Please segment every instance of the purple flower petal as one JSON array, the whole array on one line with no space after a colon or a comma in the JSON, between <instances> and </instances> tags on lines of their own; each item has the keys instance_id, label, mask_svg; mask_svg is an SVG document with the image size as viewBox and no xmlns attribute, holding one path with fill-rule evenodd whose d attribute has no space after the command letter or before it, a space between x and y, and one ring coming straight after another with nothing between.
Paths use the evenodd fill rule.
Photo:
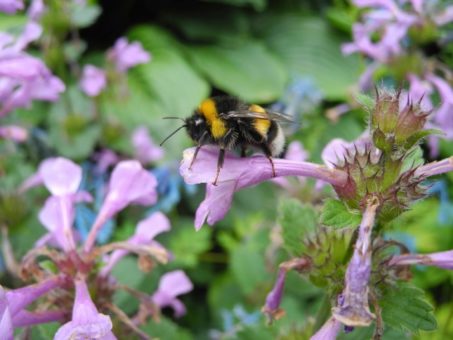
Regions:
<instances>
[{"instance_id":1,"label":"purple flower petal","mask_svg":"<svg viewBox=\"0 0 453 340\"><path fill-rule=\"evenodd\" d=\"M44 13L46 9L46 7L44 5L44 1L42 0L32 0L31 5L29 6L27 14L30 19L35 20L35 21L40 19Z\"/></svg>"},{"instance_id":2,"label":"purple flower petal","mask_svg":"<svg viewBox=\"0 0 453 340\"><path fill-rule=\"evenodd\" d=\"M77 280L75 283L76 294L73 309L72 320L59 328L55 336L54 340L81 339L116 339L112 332L112 323L109 316L99 313L91 298L85 281L81 280Z\"/></svg>"},{"instance_id":3,"label":"purple flower petal","mask_svg":"<svg viewBox=\"0 0 453 340\"><path fill-rule=\"evenodd\" d=\"M29 107L32 101L36 99L42 100L53 101L57 100L61 92L64 91L65 87L62 81L56 77L52 75L42 61L29 55L22 51L29 43L39 38L42 32L42 28L37 23L29 22L20 36L16 39L9 35L4 33L0 34L0 117L19 107Z\"/></svg>"},{"instance_id":4,"label":"purple flower petal","mask_svg":"<svg viewBox=\"0 0 453 340\"><path fill-rule=\"evenodd\" d=\"M147 218L141 221L137 226L136 231L133 237L133 242L140 244L144 244L150 242L154 237L163 232L169 231L171 227L169 219L161 212L156 212Z\"/></svg>"},{"instance_id":5,"label":"purple flower petal","mask_svg":"<svg viewBox=\"0 0 453 340\"><path fill-rule=\"evenodd\" d=\"M51 238L55 240L59 246L61 248L66 252L76 249L74 231L72 227L74 219L74 201L72 197L65 196L65 197L52 196L47 199L43 208L39 214L39 220L49 231L52 236Z\"/></svg>"},{"instance_id":6,"label":"purple flower petal","mask_svg":"<svg viewBox=\"0 0 453 340\"><path fill-rule=\"evenodd\" d=\"M92 65L86 65L83 69L82 77L80 81L80 86L85 94L91 97L95 97L99 95L106 86L107 82L107 78L104 70L103 70Z\"/></svg>"},{"instance_id":7,"label":"purple flower petal","mask_svg":"<svg viewBox=\"0 0 453 340\"><path fill-rule=\"evenodd\" d=\"M300 272L307 269L311 266L311 261L307 258L294 258L290 260L280 264L277 279L272 290L268 294L266 298L266 302L264 307L262 308L262 312L268 316L270 320L276 320L284 315L284 311L280 308L287 272L294 269Z\"/></svg>"},{"instance_id":8,"label":"purple flower petal","mask_svg":"<svg viewBox=\"0 0 453 340\"><path fill-rule=\"evenodd\" d=\"M161 277L157 291L153 294L151 298L153 302L161 308L165 307L170 306L174 308L177 316L181 316L185 309L182 308L182 304L176 297L179 295L189 292L193 289L193 285L190 280L183 271L179 270L171 272L165 274Z\"/></svg>"},{"instance_id":9,"label":"purple flower petal","mask_svg":"<svg viewBox=\"0 0 453 340\"><path fill-rule=\"evenodd\" d=\"M141 166L138 161L121 161L115 168L112 173L109 183L109 189L95 222L87 238L85 245L85 251L89 251L94 244L96 236L100 229L106 221L130 204L136 204L147 205L155 203L157 199L157 181L153 175Z\"/></svg>"},{"instance_id":10,"label":"purple flower petal","mask_svg":"<svg viewBox=\"0 0 453 340\"><path fill-rule=\"evenodd\" d=\"M160 159L164 156L164 152L163 148L155 145L149 133L147 128L143 126L138 128L133 132L132 139L132 143L134 147L135 151L135 158L139 160L142 164L146 164Z\"/></svg>"},{"instance_id":11,"label":"purple flower petal","mask_svg":"<svg viewBox=\"0 0 453 340\"><path fill-rule=\"evenodd\" d=\"M0 126L0 138L5 138L3 139L11 140L17 142L23 142L27 140L28 138L28 131L25 129L19 126L11 125L7 125L3 126Z\"/></svg>"},{"instance_id":12,"label":"purple flower petal","mask_svg":"<svg viewBox=\"0 0 453 340\"><path fill-rule=\"evenodd\" d=\"M424 165L417 169L415 173L415 176L425 177L429 177L449 172L453 171L453 156L449 157L449 158L439 161L432 162Z\"/></svg>"},{"instance_id":13,"label":"purple flower petal","mask_svg":"<svg viewBox=\"0 0 453 340\"><path fill-rule=\"evenodd\" d=\"M427 265L434 266L445 269L453 270L453 249L448 251L439 252L428 254L408 254L393 256L388 265Z\"/></svg>"},{"instance_id":14,"label":"purple flower petal","mask_svg":"<svg viewBox=\"0 0 453 340\"><path fill-rule=\"evenodd\" d=\"M154 237L163 232L169 231L171 227L169 219L161 212L156 212L149 217L141 221L137 226L135 233L127 242L137 245L142 245L151 244ZM128 251L120 249L121 250L116 250L109 256L107 264L102 268L101 273L102 276L105 276L110 273L113 268L122 258L128 254Z\"/></svg>"},{"instance_id":15,"label":"purple flower petal","mask_svg":"<svg viewBox=\"0 0 453 340\"><path fill-rule=\"evenodd\" d=\"M285 155L285 159L289 160L298 161L304 161L309 157L309 153L305 150L301 142L297 141L292 141L288 146L288 147L287 151Z\"/></svg>"},{"instance_id":16,"label":"purple flower petal","mask_svg":"<svg viewBox=\"0 0 453 340\"><path fill-rule=\"evenodd\" d=\"M74 194L77 190L80 184L82 177L82 168L70 160L59 157L57 158L51 158L44 161L40 167L39 171L44 183L44 184L51 193L56 196L61 196Z\"/></svg>"},{"instance_id":17,"label":"purple flower petal","mask_svg":"<svg viewBox=\"0 0 453 340\"><path fill-rule=\"evenodd\" d=\"M216 186L209 184L206 185L206 196L197 209L195 219L195 228L198 232L206 221L210 226L223 219L229 210L237 184L233 181L228 181Z\"/></svg>"},{"instance_id":18,"label":"purple flower petal","mask_svg":"<svg viewBox=\"0 0 453 340\"><path fill-rule=\"evenodd\" d=\"M102 149L102 150L94 155L94 157L97 163L96 167L98 172L102 173L106 172L109 167L116 164L120 161L120 157L113 151L109 149Z\"/></svg>"},{"instance_id":19,"label":"purple flower petal","mask_svg":"<svg viewBox=\"0 0 453 340\"><path fill-rule=\"evenodd\" d=\"M266 315L268 315L271 320L275 319L279 319L284 313L280 306L283 295L283 293L287 271L288 270L284 268L280 268L279 270L277 279L272 290L268 294L266 298L266 303L262 310Z\"/></svg>"},{"instance_id":20,"label":"purple flower petal","mask_svg":"<svg viewBox=\"0 0 453 340\"><path fill-rule=\"evenodd\" d=\"M60 311L49 311L33 313L26 310L20 310L15 316L14 321L13 319L14 328L29 326L38 324L59 321L63 321L66 315L66 312Z\"/></svg>"},{"instance_id":21,"label":"purple flower petal","mask_svg":"<svg viewBox=\"0 0 453 340\"><path fill-rule=\"evenodd\" d=\"M341 329L341 323L335 319L336 318L330 317L325 323L310 339L311 340L335 340L337 337Z\"/></svg>"},{"instance_id":22,"label":"purple flower petal","mask_svg":"<svg viewBox=\"0 0 453 340\"><path fill-rule=\"evenodd\" d=\"M5 339L6 340L13 340L14 330L12 318L9 307L7 297L6 299L6 294L3 288L0 285L0 333Z\"/></svg>"},{"instance_id":23,"label":"purple flower petal","mask_svg":"<svg viewBox=\"0 0 453 340\"><path fill-rule=\"evenodd\" d=\"M436 24L440 26L445 25L449 23L453 22L453 6L449 6L445 8L444 11L436 15L433 19Z\"/></svg>"},{"instance_id":24,"label":"purple flower petal","mask_svg":"<svg viewBox=\"0 0 453 340\"><path fill-rule=\"evenodd\" d=\"M17 12L18 10L22 10L24 7L23 1L21 0L1 0L0 3L0 12L3 12L9 14L13 14Z\"/></svg>"},{"instance_id":25,"label":"purple flower petal","mask_svg":"<svg viewBox=\"0 0 453 340\"><path fill-rule=\"evenodd\" d=\"M60 277L54 277L39 283L8 291L6 294L6 298L11 315L14 319L15 315L33 302L44 294L60 286L63 282Z\"/></svg>"},{"instance_id":26,"label":"purple flower petal","mask_svg":"<svg viewBox=\"0 0 453 340\"><path fill-rule=\"evenodd\" d=\"M20 36L19 37L14 46L15 51L20 51L27 47L29 43L30 43L38 39L41 35L43 30L41 26L38 24L34 22L30 21L26 25L24 30Z\"/></svg>"},{"instance_id":27,"label":"purple flower petal","mask_svg":"<svg viewBox=\"0 0 453 340\"><path fill-rule=\"evenodd\" d=\"M346 272L345 285L342 295L341 303L332 309L332 313L335 319L348 326L368 326L376 316L369 311L368 300L368 284L371 272L371 235L379 202L376 198L370 198L363 214L362 221L359 228L359 234L352 257L350 261Z\"/></svg>"},{"instance_id":28,"label":"purple flower petal","mask_svg":"<svg viewBox=\"0 0 453 340\"><path fill-rule=\"evenodd\" d=\"M272 167L268 159L260 155L244 158L239 158L228 152L225 157L225 161L216 185L208 184L205 199L198 209L196 215L195 225L198 230L206 219L212 224L223 218L229 209L234 192L247 187L255 185L263 181L273 178ZM190 167L195 148L185 150L183 160L180 167L180 172L187 184L211 183L216 176L218 151L216 147L205 146L201 149L194 164ZM277 177L284 176L304 176L322 179L332 184L336 183L340 185L345 183L347 175L341 171L328 169L323 166L306 162L300 162L282 159L273 159Z\"/></svg>"},{"instance_id":29,"label":"purple flower petal","mask_svg":"<svg viewBox=\"0 0 453 340\"><path fill-rule=\"evenodd\" d=\"M141 43L137 42L130 43L124 37L117 40L114 46L108 55L111 60L116 64L116 69L120 72L126 72L130 68L136 65L149 62L151 58L150 54L143 49Z\"/></svg>"},{"instance_id":30,"label":"purple flower petal","mask_svg":"<svg viewBox=\"0 0 453 340\"><path fill-rule=\"evenodd\" d=\"M424 1L426 0L411 0L411 2L412 6L416 12L421 13L422 13L423 9Z\"/></svg>"},{"instance_id":31,"label":"purple flower petal","mask_svg":"<svg viewBox=\"0 0 453 340\"><path fill-rule=\"evenodd\" d=\"M409 81L409 93L406 94L409 95L409 99L413 101L418 101L422 98L420 105L424 111L430 111L433 107L430 97L433 91L432 85L427 81L425 81L413 74L409 74L407 77ZM401 103L403 107L400 107L401 111L407 102L407 97L401 96Z\"/></svg>"},{"instance_id":32,"label":"purple flower petal","mask_svg":"<svg viewBox=\"0 0 453 340\"><path fill-rule=\"evenodd\" d=\"M334 168L334 166L343 160L346 150L352 147L353 143L344 140L339 138L335 138L330 141L324 148L321 154L321 157L324 163L330 168Z\"/></svg>"}]
</instances>

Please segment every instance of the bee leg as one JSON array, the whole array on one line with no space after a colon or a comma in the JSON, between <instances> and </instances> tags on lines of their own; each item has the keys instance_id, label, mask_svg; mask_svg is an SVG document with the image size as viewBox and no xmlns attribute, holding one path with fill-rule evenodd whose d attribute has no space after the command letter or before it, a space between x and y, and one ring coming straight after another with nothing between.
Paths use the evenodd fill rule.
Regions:
<instances>
[{"instance_id":1,"label":"bee leg","mask_svg":"<svg viewBox=\"0 0 453 340\"><path fill-rule=\"evenodd\" d=\"M261 144L261 148L271 164L272 168L272 173L273 177L276 177L276 173L274 164L272 156L272 153L267 144Z\"/></svg>"},{"instance_id":2,"label":"bee leg","mask_svg":"<svg viewBox=\"0 0 453 340\"><path fill-rule=\"evenodd\" d=\"M217 181L219 177L221 168L223 167L225 153L225 149L221 148L219 152L218 160L217 165L217 170L215 179L213 183L213 185L217 185Z\"/></svg>"},{"instance_id":3,"label":"bee leg","mask_svg":"<svg viewBox=\"0 0 453 340\"><path fill-rule=\"evenodd\" d=\"M202 145L198 145L196 148L190 164L189 166L189 170L191 170L192 166L194 163L198 153L201 148Z\"/></svg>"},{"instance_id":4,"label":"bee leg","mask_svg":"<svg viewBox=\"0 0 453 340\"><path fill-rule=\"evenodd\" d=\"M190 164L189 169L190 171L194 163L199 151L204 143L205 139L207 136L207 132L204 132L200 138L198 142L198 144L196 148Z\"/></svg>"}]
</instances>

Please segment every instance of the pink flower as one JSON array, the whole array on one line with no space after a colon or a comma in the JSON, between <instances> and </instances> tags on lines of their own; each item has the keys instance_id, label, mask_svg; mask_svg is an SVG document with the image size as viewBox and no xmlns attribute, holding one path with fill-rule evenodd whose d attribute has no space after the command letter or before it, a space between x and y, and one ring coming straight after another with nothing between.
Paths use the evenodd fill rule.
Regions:
<instances>
[{"instance_id":1,"label":"pink flower","mask_svg":"<svg viewBox=\"0 0 453 340\"><path fill-rule=\"evenodd\" d=\"M3 12L9 14L13 14L17 12L18 10L22 10L24 7L23 1L21 0L0 0L0 12Z\"/></svg>"},{"instance_id":2,"label":"pink flower","mask_svg":"<svg viewBox=\"0 0 453 340\"><path fill-rule=\"evenodd\" d=\"M89 234L85 244L85 251L90 251L95 241L96 236L99 230L104 224L110 218L130 204L151 205L157 201L157 182L155 178L152 174L142 167L138 161L121 161L115 168L112 173L109 184L109 188L99 213Z\"/></svg>"},{"instance_id":3,"label":"pink flower","mask_svg":"<svg viewBox=\"0 0 453 340\"><path fill-rule=\"evenodd\" d=\"M439 252L428 254L408 254L393 256L388 265L403 265L427 265L434 266L445 269L453 270L453 249L448 251Z\"/></svg>"},{"instance_id":4,"label":"pink flower","mask_svg":"<svg viewBox=\"0 0 453 340\"><path fill-rule=\"evenodd\" d=\"M24 309L44 294L62 285L63 281L60 277L54 277L39 283L12 290L6 291L0 286L0 333L4 339L13 339L13 332L14 328L33 324L40 318L46 322L58 320L62 317L61 313L55 312L48 314L41 315L28 312Z\"/></svg>"},{"instance_id":5,"label":"pink flower","mask_svg":"<svg viewBox=\"0 0 453 340\"><path fill-rule=\"evenodd\" d=\"M278 319L284 315L284 311L280 308L286 277L289 270L296 270L300 272L303 270L308 268L312 263L306 258L294 258L291 260L287 261L280 264L277 279L272 290L268 294L266 298L266 302L264 307L262 308L262 312L266 314L271 321Z\"/></svg>"},{"instance_id":6,"label":"pink flower","mask_svg":"<svg viewBox=\"0 0 453 340\"><path fill-rule=\"evenodd\" d=\"M240 158L230 153L226 154L225 161L216 185L211 184L216 176L216 168L218 153L218 148L206 146L201 149L194 164L190 167L195 148L185 149L183 160L180 167L180 172L187 184L207 183L206 195L205 199L197 209L195 220L195 229L200 229L206 220L211 225L222 219L229 210L234 192L247 187L255 185L263 181L273 178L272 168L268 159L261 155L255 155L251 157ZM328 169L324 166L312 163L294 161L282 159L273 159L277 177L284 176L306 176L321 179L332 184L341 184L345 183L347 176L344 172L332 169Z\"/></svg>"},{"instance_id":7,"label":"pink flower","mask_svg":"<svg viewBox=\"0 0 453 340\"><path fill-rule=\"evenodd\" d=\"M109 167L116 164L120 161L120 157L112 150L108 149L102 149L102 150L98 152L94 155L94 159L95 159L97 163L96 166L97 172L98 170L101 174L102 173L106 172Z\"/></svg>"},{"instance_id":8,"label":"pink flower","mask_svg":"<svg viewBox=\"0 0 453 340\"><path fill-rule=\"evenodd\" d=\"M30 19L35 20L35 21L40 19L44 13L46 8L45 9L44 1L42 0L32 0L32 1L28 9L28 10L27 14Z\"/></svg>"},{"instance_id":9,"label":"pink flower","mask_svg":"<svg viewBox=\"0 0 453 340\"><path fill-rule=\"evenodd\" d=\"M75 194L80 184L82 177L82 168L70 160L60 157L56 158L51 158L44 160L39 168L39 174L41 177L44 184L51 193L56 196L62 196Z\"/></svg>"},{"instance_id":10,"label":"pink flower","mask_svg":"<svg viewBox=\"0 0 453 340\"><path fill-rule=\"evenodd\" d=\"M48 198L42 210L40 211L39 218L41 222L48 230L50 233L38 241L38 245L42 245L48 242L55 243L61 248L67 251L74 250L76 246L72 226L74 218L74 204L78 201L91 201L91 196L84 192L76 193L79 187L82 179L82 171L80 166L65 158L58 157L44 160L40 165L37 173L33 175L24 182L21 187L21 191L43 183L53 196Z\"/></svg>"},{"instance_id":11,"label":"pink flower","mask_svg":"<svg viewBox=\"0 0 453 340\"><path fill-rule=\"evenodd\" d=\"M434 176L453 171L453 156L450 157L442 160L429 163L426 164L418 168L416 172L415 171L415 176L428 177Z\"/></svg>"},{"instance_id":12,"label":"pink flower","mask_svg":"<svg viewBox=\"0 0 453 340\"><path fill-rule=\"evenodd\" d=\"M369 311L368 300L368 284L371 272L372 259L371 258L371 235L379 203L377 199L373 197L368 202L368 204L363 214L362 221L359 228L359 233L352 257L347 268L344 289L337 307L332 308L332 314L335 319L348 326L368 326L376 316Z\"/></svg>"},{"instance_id":13,"label":"pink flower","mask_svg":"<svg viewBox=\"0 0 453 340\"><path fill-rule=\"evenodd\" d=\"M302 144L298 141L292 141L288 146L284 159L296 161L305 161L308 157L308 152L304 149ZM285 189L289 191L294 190L294 185L288 180L289 179L282 177L272 179L273 182ZM305 177L298 177L299 183L304 185L305 181Z\"/></svg>"},{"instance_id":14,"label":"pink flower","mask_svg":"<svg viewBox=\"0 0 453 340\"><path fill-rule=\"evenodd\" d=\"M139 64L148 63L151 59L150 54L143 49L141 43L137 42L128 43L127 39L123 37L123 38L118 39L112 49L109 51L108 56L114 63L118 72L124 73L130 68Z\"/></svg>"},{"instance_id":15,"label":"pink flower","mask_svg":"<svg viewBox=\"0 0 453 340\"><path fill-rule=\"evenodd\" d=\"M21 127L13 125L7 125L5 126L0 126L0 138L2 138L10 140L17 142L23 142L27 140L28 138L28 131L25 129Z\"/></svg>"},{"instance_id":16,"label":"pink flower","mask_svg":"<svg viewBox=\"0 0 453 340\"><path fill-rule=\"evenodd\" d=\"M132 143L134 147L135 158L139 160L143 164L147 164L155 161L161 159L164 155L164 149L156 145L155 145L146 127L142 126L134 130L132 137Z\"/></svg>"},{"instance_id":17,"label":"pink flower","mask_svg":"<svg viewBox=\"0 0 453 340\"><path fill-rule=\"evenodd\" d=\"M183 271L177 270L165 274L161 277L157 291L153 294L151 298L153 302L161 308L169 306L173 308L175 313L175 317L179 317L187 313L184 304L176 297L182 294L189 292L194 288L190 280Z\"/></svg>"},{"instance_id":18,"label":"pink flower","mask_svg":"<svg viewBox=\"0 0 453 340\"><path fill-rule=\"evenodd\" d=\"M112 332L112 323L109 316L102 314L97 311L96 307L91 299L87 286L84 280L75 280L75 298L72 316L72 320L60 327L57 332L54 338L56 340L81 339L98 339L106 340L117 339Z\"/></svg>"},{"instance_id":19,"label":"pink flower","mask_svg":"<svg viewBox=\"0 0 453 340\"><path fill-rule=\"evenodd\" d=\"M137 225L136 230L133 236L128 239L127 242L134 245L140 245L155 244L163 248L157 241L153 241L154 237L163 232L169 231L171 227L170 226L170 222L164 214L160 212L156 212L149 217L143 220ZM115 250L109 257L106 265L102 268L101 273L102 276L109 274L112 269L122 258L128 254L128 250Z\"/></svg>"},{"instance_id":20,"label":"pink flower","mask_svg":"<svg viewBox=\"0 0 453 340\"><path fill-rule=\"evenodd\" d=\"M95 97L99 95L106 86L107 82L105 71L92 65L86 65L83 70L82 77L80 81L80 86L85 94L91 97Z\"/></svg>"},{"instance_id":21,"label":"pink flower","mask_svg":"<svg viewBox=\"0 0 453 340\"><path fill-rule=\"evenodd\" d=\"M426 79L430 81L437 90L441 98L442 103L438 110L437 110L433 119L433 122L442 129L445 133L447 139L453 139L453 114L452 116L453 108L453 90L449 83L444 80L443 79L432 74L427 74Z\"/></svg>"},{"instance_id":22,"label":"pink flower","mask_svg":"<svg viewBox=\"0 0 453 340\"><path fill-rule=\"evenodd\" d=\"M11 36L4 33L0 33L0 117L19 107L29 107L31 103L34 99L50 101L56 101L60 93L64 91L65 87L61 80L54 76L40 60L27 54L22 51L30 42L35 40L40 36L42 29L37 23L29 22L22 33L16 40Z\"/></svg>"},{"instance_id":23,"label":"pink flower","mask_svg":"<svg viewBox=\"0 0 453 340\"><path fill-rule=\"evenodd\" d=\"M311 340L332 340L336 339L338 334L340 331L341 327L341 323L335 319L336 318L330 317L325 323L310 339Z\"/></svg>"}]
</instances>

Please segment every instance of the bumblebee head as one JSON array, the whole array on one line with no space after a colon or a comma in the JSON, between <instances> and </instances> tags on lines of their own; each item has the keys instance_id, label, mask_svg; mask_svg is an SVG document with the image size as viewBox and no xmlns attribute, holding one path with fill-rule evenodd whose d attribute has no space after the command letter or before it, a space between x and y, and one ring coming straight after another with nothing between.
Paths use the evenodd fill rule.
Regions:
<instances>
[{"instance_id":1,"label":"bumblebee head","mask_svg":"<svg viewBox=\"0 0 453 340\"><path fill-rule=\"evenodd\" d=\"M186 119L185 123L187 132L192 140L198 143L207 130L208 126L206 120L204 116L195 111L195 113L190 117Z\"/></svg>"}]
</instances>

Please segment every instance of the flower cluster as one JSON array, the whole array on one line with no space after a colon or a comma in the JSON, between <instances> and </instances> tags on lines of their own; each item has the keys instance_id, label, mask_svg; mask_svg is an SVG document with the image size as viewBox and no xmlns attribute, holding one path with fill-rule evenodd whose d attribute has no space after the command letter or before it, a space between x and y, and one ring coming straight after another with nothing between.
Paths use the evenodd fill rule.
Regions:
<instances>
[{"instance_id":1,"label":"flower cluster","mask_svg":"<svg viewBox=\"0 0 453 340\"><path fill-rule=\"evenodd\" d=\"M386 224L407 210L411 203L426 195L426 188L422 182L429 177L453 171L453 157L444 160L423 165L418 144L422 138L429 136L432 131L423 129L429 115L421 106L420 102L413 102L401 95L401 91L394 93L384 91L378 93L371 113L369 129L356 143L349 143L339 140L332 141L322 154L327 166L298 160L276 159L274 163L277 176L299 176L310 177L330 183L340 199L336 205L340 205L346 214L362 215L358 229L354 230L355 224L343 229L330 229L323 225L312 235L307 235L304 254L281 264L277 280L274 287L267 297L263 311L271 319L277 319L284 314L280 306L287 272L291 270L309 274L310 279L319 284L329 282L327 287L332 298L332 315L321 329L314 335L312 339L334 339L343 325L347 331L369 325L376 319L376 334L381 334L383 325L381 311L374 297L380 294L384 286L408 278L397 267L412 264L428 264L451 269L451 251L427 255L394 254L390 256L382 250L399 243L385 240L380 236ZM206 197L197 210L194 226L199 229L205 221L212 224L223 218L230 207L234 192L272 178L272 171L266 158L258 155L247 158L239 158L233 155L228 155L216 186L211 184L214 177L217 152L216 148L204 147L193 166L189 167L194 150L190 149L185 151L180 170L187 183L207 183ZM369 299L373 300L374 312L370 310ZM354 240L356 245L349 251ZM373 230L378 223L379 230Z\"/></svg>"},{"instance_id":2,"label":"flower cluster","mask_svg":"<svg viewBox=\"0 0 453 340\"><path fill-rule=\"evenodd\" d=\"M118 39L112 49L107 52L107 59L114 67L114 73L120 75L126 73L128 69L137 65L149 62L151 58L150 54L143 49L142 45L138 42L129 43L126 38L123 37ZM108 78L107 74L108 72L93 65L88 64L84 66L81 80L80 81L80 86L85 94L91 97L97 97L106 88ZM115 77L113 73L110 77L113 81Z\"/></svg>"},{"instance_id":3,"label":"flower cluster","mask_svg":"<svg viewBox=\"0 0 453 340\"><path fill-rule=\"evenodd\" d=\"M137 224L136 231L128 240L96 246L96 237L107 221L113 217L130 204L151 205L157 201L157 182L153 175L142 167L138 161L121 161L115 166L101 207L88 235L85 239L74 229L75 207L78 202L89 202L93 199L88 192L78 190L82 179L82 169L74 163L64 158L50 158L42 162L36 174L26 180L21 189L23 191L42 184L50 191L51 195L46 201L39 214L39 220L47 230L47 234L37 241L35 247L26 254L19 268L9 268L25 280L34 279L37 283L17 289L9 290L1 289L0 309L2 314L1 333L6 339L12 339L14 329L35 324L56 321L64 323L56 333L55 339L84 338L113 339L112 327L115 322L122 322L129 330L138 334L143 338L149 338L138 326L150 316L155 316L158 309L169 306L174 309L176 317L185 314L185 307L177 297L192 290L192 283L182 271L174 271L163 275L156 291L149 295L118 284L111 273L116 264L130 252L139 255L139 267L144 271L149 271L153 266L154 260L165 264L169 259L169 252L153 238L159 234L170 230L170 223L166 216L158 211ZM140 308L136 316L131 319L112 303L113 293L119 289L124 289L140 300ZM39 306L49 306L48 310L29 311L25 308L38 299L42 299ZM54 264L50 267L41 265L43 257Z\"/></svg>"},{"instance_id":4,"label":"flower cluster","mask_svg":"<svg viewBox=\"0 0 453 340\"><path fill-rule=\"evenodd\" d=\"M33 100L42 100L53 101L57 100L60 93L64 91L65 87L61 80L53 75L43 62L37 58L32 56L24 51L29 44L39 38L42 32L41 26L36 23L31 21L25 27L20 36L16 38L9 34L0 31L0 117L2 117L16 108L23 107L29 107Z\"/></svg>"},{"instance_id":5,"label":"flower cluster","mask_svg":"<svg viewBox=\"0 0 453 340\"><path fill-rule=\"evenodd\" d=\"M426 110L434 108L433 101L436 94L440 97L441 103L432 116L431 124L444 131L447 139L451 140L453 136L453 121L450 113L453 109L453 90L451 85L452 71L439 60L429 56L423 52L423 46L433 43L443 46L441 30L449 23L453 22L453 6L442 7L442 2L379 0L374 1L364 0L356 0L352 2L358 7L364 9L363 20L353 25L353 42L343 45L343 53L348 54L358 52L369 58L371 62L363 74L359 86L362 91L371 87L373 75L385 70L395 77L397 82L409 82L409 96L413 98L423 98L423 104ZM438 138L431 137L432 156L438 155Z\"/></svg>"}]
</instances>

